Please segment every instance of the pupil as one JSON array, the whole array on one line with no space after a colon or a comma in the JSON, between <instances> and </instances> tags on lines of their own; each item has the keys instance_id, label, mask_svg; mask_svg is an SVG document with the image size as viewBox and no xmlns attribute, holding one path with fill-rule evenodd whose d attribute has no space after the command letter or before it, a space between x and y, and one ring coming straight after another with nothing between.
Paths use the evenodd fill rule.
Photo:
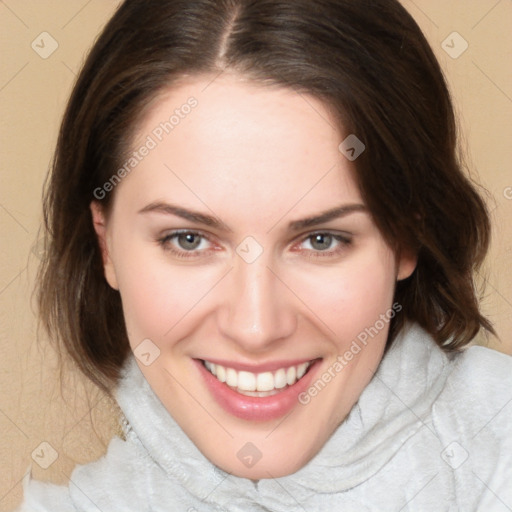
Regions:
<instances>
[{"instance_id":1,"label":"pupil","mask_svg":"<svg viewBox=\"0 0 512 512\"><path fill-rule=\"evenodd\" d=\"M312 245L315 249L320 250L324 250L328 249L331 245L332 241L332 235L327 235L319 234L314 236L312 241Z\"/></svg>"},{"instance_id":2,"label":"pupil","mask_svg":"<svg viewBox=\"0 0 512 512\"><path fill-rule=\"evenodd\" d=\"M200 237L195 234L187 233L189 234L180 234L178 238L179 245L184 249L189 250L195 249L200 243Z\"/></svg>"}]
</instances>

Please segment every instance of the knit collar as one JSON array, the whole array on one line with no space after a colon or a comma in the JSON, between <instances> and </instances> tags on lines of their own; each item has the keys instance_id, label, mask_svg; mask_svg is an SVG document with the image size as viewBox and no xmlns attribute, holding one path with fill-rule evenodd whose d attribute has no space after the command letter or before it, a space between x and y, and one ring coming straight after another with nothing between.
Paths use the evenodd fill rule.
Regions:
<instances>
[{"instance_id":1,"label":"knit collar","mask_svg":"<svg viewBox=\"0 0 512 512\"><path fill-rule=\"evenodd\" d=\"M275 479L263 479L256 483L248 479L233 476L214 466L198 449L176 423L154 393L138 367L133 354L128 358L123 369L116 397L126 419L126 435L137 438L156 464L160 466L175 484L187 489L190 494L207 503L220 506L237 503L241 510L254 510L254 504L261 506L257 510L286 510L309 499L314 495L339 493L354 487L369 479L385 465L408 439L416 434L426 423L432 405L444 385L448 357L425 331L415 324L409 324L398 336L381 362L377 371L344 421L336 430L319 452L303 468L291 475Z\"/></svg>"}]
</instances>

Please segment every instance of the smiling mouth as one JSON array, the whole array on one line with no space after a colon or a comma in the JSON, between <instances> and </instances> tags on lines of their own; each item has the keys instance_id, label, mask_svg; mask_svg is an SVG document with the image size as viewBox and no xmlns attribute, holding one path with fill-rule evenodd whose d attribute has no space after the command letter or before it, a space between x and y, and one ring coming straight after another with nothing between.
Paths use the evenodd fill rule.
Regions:
<instances>
[{"instance_id":1,"label":"smiling mouth","mask_svg":"<svg viewBox=\"0 0 512 512\"><path fill-rule=\"evenodd\" d=\"M226 384L230 388L240 394L253 397L268 397L280 393L301 380L315 361L313 360L296 365L280 368L272 372L255 373L247 371L240 371L204 360L202 362L205 368L219 381Z\"/></svg>"}]
</instances>

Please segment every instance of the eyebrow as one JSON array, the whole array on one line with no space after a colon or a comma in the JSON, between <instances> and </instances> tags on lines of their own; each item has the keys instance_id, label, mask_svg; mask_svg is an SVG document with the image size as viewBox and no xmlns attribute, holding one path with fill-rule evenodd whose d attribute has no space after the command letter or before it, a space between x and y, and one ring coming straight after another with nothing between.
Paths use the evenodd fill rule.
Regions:
<instances>
[{"instance_id":1,"label":"eyebrow","mask_svg":"<svg viewBox=\"0 0 512 512\"><path fill-rule=\"evenodd\" d=\"M299 220L291 221L288 225L288 229L291 231L297 231L324 223L357 212L368 212L367 208L362 204L348 204L333 208L316 215Z\"/></svg>"},{"instance_id":2,"label":"eyebrow","mask_svg":"<svg viewBox=\"0 0 512 512\"><path fill-rule=\"evenodd\" d=\"M137 212L141 214L153 212L177 216L197 224L203 224L216 229L233 232L224 222L220 221L217 217L163 202L155 202L147 205ZM357 212L367 212L367 208L362 204L347 204L324 211L319 214L302 219L289 222L288 227L289 231L297 231L327 222Z\"/></svg>"},{"instance_id":3,"label":"eyebrow","mask_svg":"<svg viewBox=\"0 0 512 512\"><path fill-rule=\"evenodd\" d=\"M221 230L231 232L232 230L215 216L201 213L196 211L190 210L170 204L161 202L155 202L149 204L137 212L140 213L146 213L153 212L174 215L198 224L202 224Z\"/></svg>"}]
</instances>

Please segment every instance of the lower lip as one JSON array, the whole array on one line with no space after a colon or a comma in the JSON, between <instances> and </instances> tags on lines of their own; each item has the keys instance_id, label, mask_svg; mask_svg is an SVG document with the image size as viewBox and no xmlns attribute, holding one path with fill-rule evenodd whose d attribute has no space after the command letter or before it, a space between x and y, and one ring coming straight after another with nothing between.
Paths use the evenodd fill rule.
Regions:
<instances>
[{"instance_id":1,"label":"lower lip","mask_svg":"<svg viewBox=\"0 0 512 512\"><path fill-rule=\"evenodd\" d=\"M201 360L194 360L200 372L203 377L210 392L221 407L230 414L242 419L252 421L267 421L279 418L289 413L293 408L299 404L298 396L307 389L321 360L314 361L305 375L293 385L274 395L266 397L255 397L243 395L235 391L225 384L221 382L206 369Z\"/></svg>"}]
</instances>

